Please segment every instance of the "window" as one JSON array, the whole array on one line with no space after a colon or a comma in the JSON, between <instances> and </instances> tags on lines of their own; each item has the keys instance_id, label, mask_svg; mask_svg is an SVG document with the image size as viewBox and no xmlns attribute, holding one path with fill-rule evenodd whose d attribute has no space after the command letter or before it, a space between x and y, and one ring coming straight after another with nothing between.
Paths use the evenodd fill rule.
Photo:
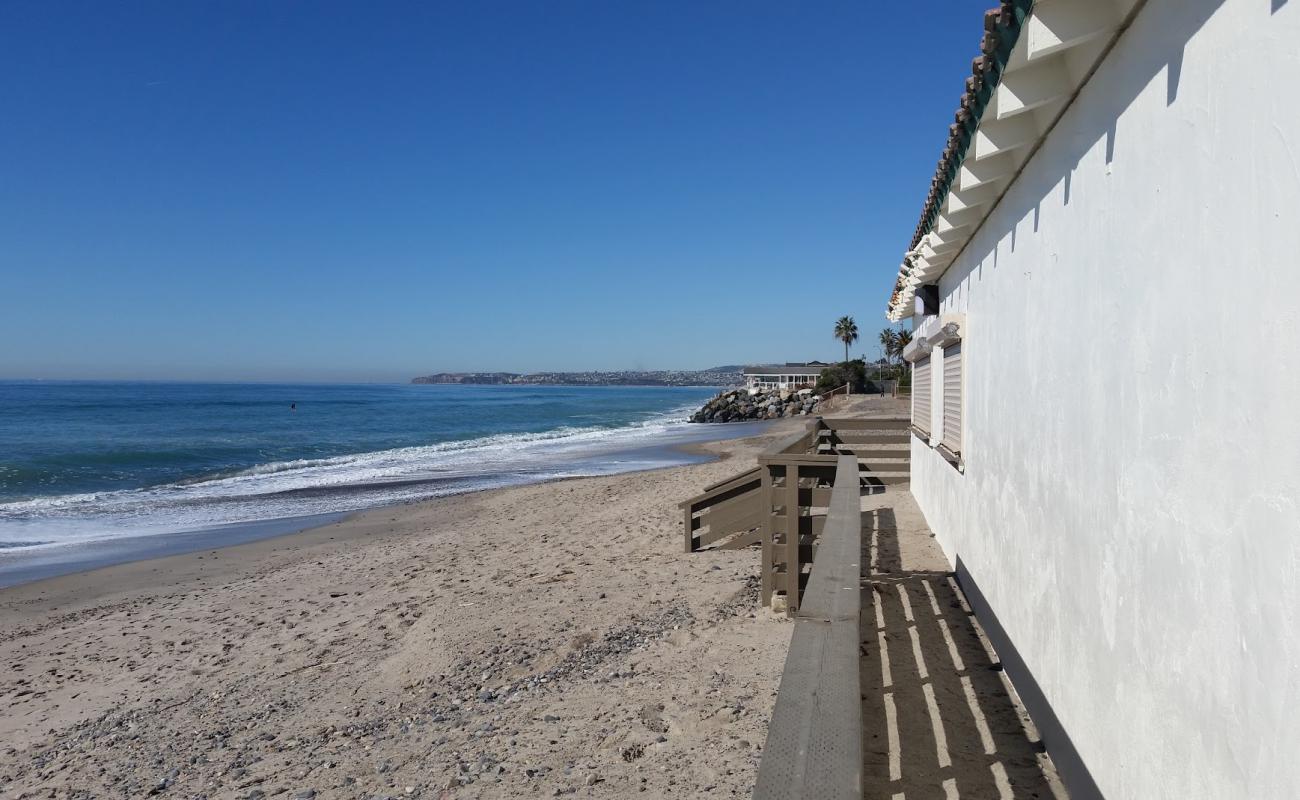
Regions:
<instances>
[{"instance_id":1,"label":"window","mask_svg":"<svg viewBox=\"0 0 1300 800\"><path fill-rule=\"evenodd\" d=\"M913 362L912 391L913 401L912 416L912 424L921 431L928 436L931 428L931 359L928 355Z\"/></svg>"},{"instance_id":2,"label":"window","mask_svg":"<svg viewBox=\"0 0 1300 800\"><path fill-rule=\"evenodd\" d=\"M942 355L943 411L943 431L941 441L942 446L954 455L960 455L962 448L962 418L963 384L962 342L959 340L944 346Z\"/></svg>"},{"instance_id":3,"label":"window","mask_svg":"<svg viewBox=\"0 0 1300 800\"><path fill-rule=\"evenodd\" d=\"M965 337L965 314L951 313L922 322L904 353L904 358L913 364L912 387L912 430L960 472L965 473L963 448L964 382L963 341Z\"/></svg>"}]
</instances>

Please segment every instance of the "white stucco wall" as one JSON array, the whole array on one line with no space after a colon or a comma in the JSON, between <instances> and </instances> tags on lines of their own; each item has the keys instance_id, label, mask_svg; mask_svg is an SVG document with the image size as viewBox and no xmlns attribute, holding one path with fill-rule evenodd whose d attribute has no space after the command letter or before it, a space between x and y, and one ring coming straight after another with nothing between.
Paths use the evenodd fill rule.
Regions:
<instances>
[{"instance_id":1,"label":"white stucco wall","mask_svg":"<svg viewBox=\"0 0 1300 800\"><path fill-rule=\"evenodd\" d=\"M1109 798L1279 798L1300 796L1300 211L1300 0L1151 0L940 285L943 310L967 313L964 475L914 440L912 490L947 554L968 569L1045 695L1099 788Z\"/></svg>"}]
</instances>

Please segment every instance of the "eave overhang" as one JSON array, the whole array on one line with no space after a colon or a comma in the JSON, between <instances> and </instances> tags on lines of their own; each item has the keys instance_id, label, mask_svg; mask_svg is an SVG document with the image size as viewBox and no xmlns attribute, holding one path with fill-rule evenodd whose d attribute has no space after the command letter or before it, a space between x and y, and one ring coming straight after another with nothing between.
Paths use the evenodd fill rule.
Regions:
<instances>
[{"instance_id":1,"label":"eave overhang","mask_svg":"<svg viewBox=\"0 0 1300 800\"><path fill-rule=\"evenodd\" d=\"M912 315L916 287L937 282L963 250L1013 182L1145 0L1002 0L1000 6L985 12L981 54L974 61L946 143L887 308L887 318L894 323Z\"/></svg>"}]
</instances>

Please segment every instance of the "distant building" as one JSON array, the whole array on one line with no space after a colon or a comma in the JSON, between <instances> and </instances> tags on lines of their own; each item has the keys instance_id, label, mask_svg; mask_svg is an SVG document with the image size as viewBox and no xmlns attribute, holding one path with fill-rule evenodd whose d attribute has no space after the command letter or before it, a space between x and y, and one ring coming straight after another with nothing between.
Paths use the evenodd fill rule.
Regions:
<instances>
[{"instance_id":1,"label":"distant building","mask_svg":"<svg viewBox=\"0 0 1300 800\"><path fill-rule=\"evenodd\" d=\"M967 87L935 177L915 187L925 205L887 310L890 321L911 321L914 339L903 356L912 366L911 492L947 556L1074 798L1276 798L1300 795L1300 457L1300 339L1296 339L1300 294L1300 1L1279 0L1015 0L989 12L972 74L952 76Z\"/></svg>"},{"instance_id":2,"label":"distant building","mask_svg":"<svg viewBox=\"0 0 1300 800\"><path fill-rule=\"evenodd\" d=\"M761 389L789 389L809 387L815 385L822 371L830 365L817 361L803 363L788 363L780 365L745 366L742 371L747 389L754 391Z\"/></svg>"}]
</instances>

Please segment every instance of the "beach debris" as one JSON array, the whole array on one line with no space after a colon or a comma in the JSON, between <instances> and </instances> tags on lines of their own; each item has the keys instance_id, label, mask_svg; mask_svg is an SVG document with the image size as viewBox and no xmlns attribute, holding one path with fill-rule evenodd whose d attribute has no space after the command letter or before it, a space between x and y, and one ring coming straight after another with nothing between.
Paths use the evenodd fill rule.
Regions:
<instances>
[{"instance_id":1,"label":"beach debris","mask_svg":"<svg viewBox=\"0 0 1300 800\"><path fill-rule=\"evenodd\" d=\"M644 745L637 743L623 748L620 752L622 759L627 762L631 762L641 758L644 754Z\"/></svg>"}]
</instances>

